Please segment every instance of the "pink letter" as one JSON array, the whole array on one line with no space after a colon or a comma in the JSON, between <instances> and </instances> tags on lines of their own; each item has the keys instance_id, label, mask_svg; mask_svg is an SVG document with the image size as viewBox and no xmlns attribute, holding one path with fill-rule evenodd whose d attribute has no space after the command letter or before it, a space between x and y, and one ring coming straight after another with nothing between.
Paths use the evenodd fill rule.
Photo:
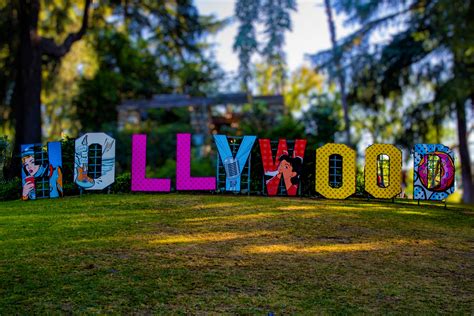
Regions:
<instances>
[{"instance_id":1,"label":"pink letter","mask_svg":"<svg viewBox=\"0 0 474 316\"><path fill-rule=\"evenodd\" d=\"M191 135L187 133L186 134L177 134L177 153L176 176L176 190L215 190L216 186L215 177L191 177Z\"/></svg>"},{"instance_id":2,"label":"pink letter","mask_svg":"<svg viewBox=\"0 0 474 316\"><path fill-rule=\"evenodd\" d=\"M134 134L132 137L132 163L131 186L132 191L166 192L170 192L171 183L170 179L150 179L146 178L146 150L147 136L144 134Z\"/></svg>"}]
</instances>

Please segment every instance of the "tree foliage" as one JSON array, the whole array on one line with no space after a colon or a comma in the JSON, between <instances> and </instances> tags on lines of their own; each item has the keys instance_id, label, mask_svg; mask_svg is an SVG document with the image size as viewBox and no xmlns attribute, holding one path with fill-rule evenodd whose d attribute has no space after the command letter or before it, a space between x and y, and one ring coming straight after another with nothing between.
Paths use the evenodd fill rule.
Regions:
<instances>
[{"instance_id":1,"label":"tree foliage","mask_svg":"<svg viewBox=\"0 0 474 316\"><path fill-rule=\"evenodd\" d=\"M303 65L291 73L288 79L284 83L284 103L289 112L296 112L301 110L310 105L310 98L316 94L322 92L323 81L323 77L308 66ZM255 72L254 76L256 93L260 95L268 95L280 93L283 82L279 76L275 66L267 63L257 63L255 66Z\"/></svg>"},{"instance_id":2,"label":"tree foliage","mask_svg":"<svg viewBox=\"0 0 474 316\"><path fill-rule=\"evenodd\" d=\"M285 36L284 35L286 31L291 31L292 25L290 15L292 11L296 11L296 1L292 0L266 0L262 8L263 22L265 28L264 32L267 38L266 43L263 49L262 54L268 64L272 65L275 69L275 75L280 78L281 83L278 90L281 94L284 89L285 81L286 61L286 55L284 51Z\"/></svg>"},{"instance_id":3,"label":"tree foliage","mask_svg":"<svg viewBox=\"0 0 474 316\"><path fill-rule=\"evenodd\" d=\"M148 97L152 94L174 92L201 95L215 87L217 78L222 74L210 54L210 47L205 41L205 36L220 29L224 23L210 16L201 16L192 1L184 0L169 2L103 0L89 6L90 0L32 1L28 7L23 6L23 0L15 1L0 3L0 25L4 31L0 37L0 65L2 69L0 76L0 124L3 134L12 135L15 129L11 123L15 117L14 110L18 116L27 111L20 109L14 91L18 84L20 46L25 40L20 36L21 24L31 23L21 18L21 8L25 7L29 16L38 20L32 27L41 44L40 51L42 55L40 81L36 83L31 82L30 86L41 90L41 102L43 117L43 132L46 137L58 138L63 131L74 135L80 127L74 120L80 118L86 130L96 128L103 123L109 123L116 120L115 106L124 98L137 98ZM84 12L88 12L88 24L84 24ZM84 10L87 3L89 10Z\"/></svg>"},{"instance_id":4,"label":"tree foliage","mask_svg":"<svg viewBox=\"0 0 474 316\"><path fill-rule=\"evenodd\" d=\"M346 14L348 22L356 26L357 30L337 43L335 55L332 51L323 51L313 56L314 63L317 67L333 71L338 57L341 61L351 84L349 98L360 110L375 115L388 110L390 114L400 111L402 115L388 115L387 119L373 122L375 128L384 129L389 124L403 126L396 138L397 143L410 147L416 142L424 141L434 128L437 132L436 138L440 139L443 124L452 113L456 115L458 122L458 135L463 172L463 181L468 201L474 199L469 153L467 148L466 117L465 105L473 104L474 88L474 1L422 0L412 0L396 1L392 0L370 1L336 0L334 6L338 12Z\"/></svg>"},{"instance_id":5,"label":"tree foliage","mask_svg":"<svg viewBox=\"0 0 474 316\"><path fill-rule=\"evenodd\" d=\"M284 52L285 32L291 30L291 12L296 10L296 1L292 0L238 0L236 3L235 14L240 24L238 29L238 33L234 42L234 50L238 52L240 64L239 69L239 74L242 81L242 85L246 91L249 91L249 84L252 78L251 59L254 53L259 52L267 64L273 66L275 76L277 76L278 92L282 93L283 91L286 68L286 57ZM262 25L264 29L265 41L262 48L257 38L257 26Z\"/></svg>"},{"instance_id":6,"label":"tree foliage","mask_svg":"<svg viewBox=\"0 0 474 316\"><path fill-rule=\"evenodd\" d=\"M207 17L200 16L191 1L179 1L175 3L153 2L142 2L117 6L109 19L99 28L94 31L93 41L99 62L99 67L95 78L82 80L80 93L75 102L82 125L86 130L99 128L103 124L113 124L118 116L114 108L124 99L141 99L150 98L153 94L182 93L192 95L202 95L214 88L217 80L221 75L220 69L209 54L209 47L204 40L206 35L217 31L223 26L223 22Z\"/></svg>"},{"instance_id":7,"label":"tree foliage","mask_svg":"<svg viewBox=\"0 0 474 316\"><path fill-rule=\"evenodd\" d=\"M238 53L240 63L239 68L239 74L241 78L243 87L246 91L250 90L248 85L251 78L251 68L250 64L252 55L258 50L258 44L256 36L256 27L255 25L259 17L260 7L260 0L238 0L236 3L235 12L235 16L240 23L233 47Z\"/></svg>"}]
</instances>

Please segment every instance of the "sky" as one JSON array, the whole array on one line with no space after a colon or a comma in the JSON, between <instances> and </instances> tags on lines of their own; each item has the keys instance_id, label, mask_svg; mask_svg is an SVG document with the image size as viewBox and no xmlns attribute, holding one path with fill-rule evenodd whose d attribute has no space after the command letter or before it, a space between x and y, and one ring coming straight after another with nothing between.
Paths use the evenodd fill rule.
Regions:
<instances>
[{"instance_id":1,"label":"sky","mask_svg":"<svg viewBox=\"0 0 474 316\"><path fill-rule=\"evenodd\" d=\"M290 71L294 70L308 61L305 57L305 54L314 53L331 47L327 20L323 4L323 0L298 0L298 11L291 14L293 26L292 31L286 33L285 51L287 54L287 61ZM223 69L228 72L236 72L238 68L238 58L236 53L232 49L235 37L237 33L238 23L234 20L230 25L225 28L216 35L211 37L209 41L216 44L215 51L216 58ZM195 0L195 3L200 13L206 15L214 15L220 19L228 18L234 16L234 12L235 0ZM338 38L348 34L349 28L344 27L342 17L335 17Z\"/></svg>"}]
</instances>

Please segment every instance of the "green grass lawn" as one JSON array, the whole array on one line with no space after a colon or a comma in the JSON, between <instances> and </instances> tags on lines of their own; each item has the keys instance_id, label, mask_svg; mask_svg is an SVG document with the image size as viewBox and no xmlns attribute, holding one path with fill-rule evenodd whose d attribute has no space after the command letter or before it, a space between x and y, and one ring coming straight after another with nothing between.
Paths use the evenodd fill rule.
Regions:
<instances>
[{"instance_id":1,"label":"green grass lawn","mask_svg":"<svg viewBox=\"0 0 474 316\"><path fill-rule=\"evenodd\" d=\"M227 313L256 314L375 313L457 313L472 314L474 310L474 210L460 207L445 209L440 205L427 205L419 207L412 203L369 202L365 200L336 201L303 199L172 194L164 195L96 195L30 202L0 202L0 314L64 313L213 314Z\"/></svg>"}]
</instances>

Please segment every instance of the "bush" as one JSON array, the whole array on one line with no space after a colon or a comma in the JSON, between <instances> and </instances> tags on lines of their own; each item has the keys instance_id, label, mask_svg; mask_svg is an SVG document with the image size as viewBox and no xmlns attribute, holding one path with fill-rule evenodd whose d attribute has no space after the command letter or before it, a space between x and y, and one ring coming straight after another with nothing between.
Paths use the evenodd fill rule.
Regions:
<instances>
[{"instance_id":1,"label":"bush","mask_svg":"<svg viewBox=\"0 0 474 316\"><path fill-rule=\"evenodd\" d=\"M113 184L111 189L112 193L127 193L131 192L131 174L129 173L125 173L116 177L114 184Z\"/></svg>"},{"instance_id":2,"label":"bush","mask_svg":"<svg viewBox=\"0 0 474 316\"><path fill-rule=\"evenodd\" d=\"M80 193L80 191L77 185L73 182L68 182L63 180L63 196L70 196L79 195Z\"/></svg>"},{"instance_id":3,"label":"bush","mask_svg":"<svg viewBox=\"0 0 474 316\"><path fill-rule=\"evenodd\" d=\"M21 198L21 179L19 178L15 178L11 180L1 180L0 183L0 201L15 200L17 200Z\"/></svg>"},{"instance_id":4,"label":"bush","mask_svg":"<svg viewBox=\"0 0 474 316\"><path fill-rule=\"evenodd\" d=\"M366 196L365 188L365 184L364 171L362 168L358 168L356 176L356 194L354 195L361 196Z\"/></svg>"},{"instance_id":5,"label":"bush","mask_svg":"<svg viewBox=\"0 0 474 316\"><path fill-rule=\"evenodd\" d=\"M4 137L0 137L0 180L4 180L4 169L6 165L7 167L9 163L11 158L11 145L7 137L5 135Z\"/></svg>"}]
</instances>

